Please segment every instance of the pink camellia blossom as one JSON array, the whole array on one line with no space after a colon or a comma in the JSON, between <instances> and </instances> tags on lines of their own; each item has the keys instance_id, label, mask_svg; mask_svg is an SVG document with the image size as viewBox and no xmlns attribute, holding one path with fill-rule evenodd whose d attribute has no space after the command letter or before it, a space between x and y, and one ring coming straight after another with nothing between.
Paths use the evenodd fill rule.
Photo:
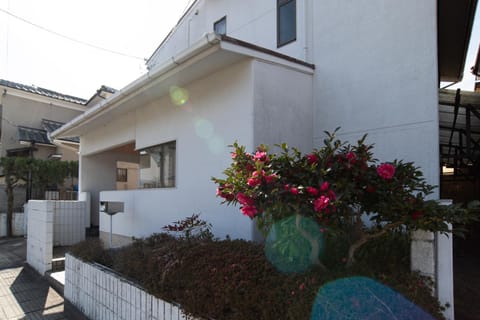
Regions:
<instances>
[{"instance_id":1,"label":"pink camellia blossom","mask_svg":"<svg viewBox=\"0 0 480 320\"><path fill-rule=\"evenodd\" d=\"M265 180L266 183L269 184L273 182L277 177L275 174L270 174L272 175L268 175L264 176Z\"/></svg>"},{"instance_id":2,"label":"pink camellia blossom","mask_svg":"<svg viewBox=\"0 0 480 320\"><path fill-rule=\"evenodd\" d=\"M260 183L261 185L261 183L260 179L254 178L250 178L247 180L247 184L251 187L255 187L259 185Z\"/></svg>"},{"instance_id":3,"label":"pink camellia blossom","mask_svg":"<svg viewBox=\"0 0 480 320\"><path fill-rule=\"evenodd\" d=\"M257 151L254 156L254 160L262 162L268 162L269 160L267 153L263 151Z\"/></svg>"},{"instance_id":4,"label":"pink camellia blossom","mask_svg":"<svg viewBox=\"0 0 480 320\"><path fill-rule=\"evenodd\" d=\"M319 157L315 154L309 154L305 157L307 157L307 162L311 165L317 163L319 161Z\"/></svg>"},{"instance_id":5,"label":"pink camellia blossom","mask_svg":"<svg viewBox=\"0 0 480 320\"><path fill-rule=\"evenodd\" d=\"M307 187L306 188L307 193L313 196L317 196L319 192L318 189L317 189L314 187L309 186Z\"/></svg>"},{"instance_id":6,"label":"pink camellia blossom","mask_svg":"<svg viewBox=\"0 0 480 320\"><path fill-rule=\"evenodd\" d=\"M324 181L320 187L320 191L324 192L328 190L330 185L329 184L326 180L325 183Z\"/></svg>"},{"instance_id":7,"label":"pink camellia blossom","mask_svg":"<svg viewBox=\"0 0 480 320\"><path fill-rule=\"evenodd\" d=\"M322 195L314 201L314 210L317 212L319 212L326 209L328 206L330 202L330 199L326 196Z\"/></svg>"},{"instance_id":8,"label":"pink camellia blossom","mask_svg":"<svg viewBox=\"0 0 480 320\"><path fill-rule=\"evenodd\" d=\"M299 192L298 188L294 187L293 187L291 188L290 189L290 193L294 195L298 195L299 193Z\"/></svg>"},{"instance_id":9,"label":"pink camellia blossom","mask_svg":"<svg viewBox=\"0 0 480 320\"><path fill-rule=\"evenodd\" d=\"M283 188L284 188L285 191L289 191L290 189L290 185L289 184L285 184Z\"/></svg>"},{"instance_id":10,"label":"pink camellia blossom","mask_svg":"<svg viewBox=\"0 0 480 320\"><path fill-rule=\"evenodd\" d=\"M346 158L350 163L354 164L356 162L357 158L356 154L355 153L351 151L346 154Z\"/></svg>"},{"instance_id":11,"label":"pink camellia blossom","mask_svg":"<svg viewBox=\"0 0 480 320\"><path fill-rule=\"evenodd\" d=\"M237 153L236 152L232 152L231 154L231 158L234 159L236 159L237 155Z\"/></svg>"},{"instance_id":12,"label":"pink camellia blossom","mask_svg":"<svg viewBox=\"0 0 480 320\"><path fill-rule=\"evenodd\" d=\"M241 207L241 210L243 214L253 219L258 212L257 208L255 206L251 205L246 205Z\"/></svg>"},{"instance_id":13,"label":"pink camellia blossom","mask_svg":"<svg viewBox=\"0 0 480 320\"><path fill-rule=\"evenodd\" d=\"M376 170L378 175L384 179L387 180L392 179L395 173L395 168L392 164L388 163L383 163L379 165Z\"/></svg>"},{"instance_id":14,"label":"pink camellia blossom","mask_svg":"<svg viewBox=\"0 0 480 320\"><path fill-rule=\"evenodd\" d=\"M328 190L327 195L327 197L331 200L336 200L337 198L337 197L334 191L332 190Z\"/></svg>"},{"instance_id":15,"label":"pink camellia blossom","mask_svg":"<svg viewBox=\"0 0 480 320\"><path fill-rule=\"evenodd\" d=\"M253 206L255 202L254 199L240 192L238 192L236 197L239 203L245 206Z\"/></svg>"}]
</instances>

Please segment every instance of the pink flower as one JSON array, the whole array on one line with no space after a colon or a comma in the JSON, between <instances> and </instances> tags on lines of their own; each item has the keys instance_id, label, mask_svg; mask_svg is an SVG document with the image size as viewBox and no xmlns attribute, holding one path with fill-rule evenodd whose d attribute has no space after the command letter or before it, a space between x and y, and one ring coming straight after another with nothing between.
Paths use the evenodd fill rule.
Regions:
<instances>
[{"instance_id":1,"label":"pink flower","mask_svg":"<svg viewBox=\"0 0 480 320\"><path fill-rule=\"evenodd\" d=\"M290 189L290 185L289 184L285 184L284 186L284 190L287 191L291 190Z\"/></svg>"},{"instance_id":2,"label":"pink flower","mask_svg":"<svg viewBox=\"0 0 480 320\"><path fill-rule=\"evenodd\" d=\"M306 188L307 193L308 193L313 196L317 196L319 192L318 189L317 189L313 187L310 186Z\"/></svg>"},{"instance_id":3,"label":"pink flower","mask_svg":"<svg viewBox=\"0 0 480 320\"><path fill-rule=\"evenodd\" d=\"M356 154L353 152L349 152L346 154L346 158L350 163L354 164L356 162L357 158Z\"/></svg>"},{"instance_id":4,"label":"pink flower","mask_svg":"<svg viewBox=\"0 0 480 320\"><path fill-rule=\"evenodd\" d=\"M298 195L299 193L299 192L298 188L294 187L293 187L291 188L290 189L290 193L294 195Z\"/></svg>"},{"instance_id":5,"label":"pink flower","mask_svg":"<svg viewBox=\"0 0 480 320\"><path fill-rule=\"evenodd\" d=\"M324 210L327 208L330 202L330 199L327 197L323 195L322 195L314 201L314 210L317 212Z\"/></svg>"},{"instance_id":6,"label":"pink flower","mask_svg":"<svg viewBox=\"0 0 480 320\"><path fill-rule=\"evenodd\" d=\"M254 160L262 162L268 162L269 160L267 153L263 151L257 151L254 156Z\"/></svg>"},{"instance_id":7,"label":"pink flower","mask_svg":"<svg viewBox=\"0 0 480 320\"><path fill-rule=\"evenodd\" d=\"M382 164L378 166L376 170L379 176L386 180L392 179L395 173L395 168L392 164L386 163L382 163Z\"/></svg>"},{"instance_id":8,"label":"pink flower","mask_svg":"<svg viewBox=\"0 0 480 320\"><path fill-rule=\"evenodd\" d=\"M272 183L277 177L275 174L271 174L273 175L268 175L263 178L265 178L265 182L268 184Z\"/></svg>"},{"instance_id":9,"label":"pink flower","mask_svg":"<svg viewBox=\"0 0 480 320\"><path fill-rule=\"evenodd\" d=\"M253 206L255 202L254 199L240 192L236 196L239 203L245 206Z\"/></svg>"},{"instance_id":10,"label":"pink flower","mask_svg":"<svg viewBox=\"0 0 480 320\"><path fill-rule=\"evenodd\" d=\"M327 193L328 198L331 200L336 200L336 195L334 191L333 190L329 190Z\"/></svg>"},{"instance_id":11,"label":"pink flower","mask_svg":"<svg viewBox=\"0 0 480 320\"><path fill-rule=\"evenodd\" d=\"M319 157L315 154L309 154L305 157L307 157L307 162L311 165L318 162L319 161Z\"/></svg>"},{"instance_id":12,"label":"pink flower","mask_svg":"<svg viewBox=\"0 0 480 320\"><path fill-rule=\"evenodd\" d=\"M258 212L258 211L256 207L252 205L246 205L241 207L241 210L243 214L253 219Z\"/></svg>"},{"instance_id":13,"label":"pink flower","mask_svg":"<svg viewBox=\"0 0 480 320\"><path fill-rule=\"evenodd\" d=\"M234 159L236 159L237 155L237 153L236 152L232 152L231 154L231 158Z\"/></svg>"},{"instance_id":14,"label":"pink flower","mask_svg":"<svg viewBox=\"0 0 480 320\"><path fill-rule=\"evenodd\" d=\"M329 186L329 184L326 180L325 183L324 181L320 187L320 191L324 192L328 190Z\"/></svg>"},{"instance_id":15,"label":"pink flower","mask_svg":"<svg viewBox=\"0 0 480 320\"><path fill-rule=\"evenodd\" d=\"M260 183L261 185L261 181L259 179L255 178L250 178L247 180L247 184L251 187L254 187L259 185Z\"/></svg>"}]
</instances>

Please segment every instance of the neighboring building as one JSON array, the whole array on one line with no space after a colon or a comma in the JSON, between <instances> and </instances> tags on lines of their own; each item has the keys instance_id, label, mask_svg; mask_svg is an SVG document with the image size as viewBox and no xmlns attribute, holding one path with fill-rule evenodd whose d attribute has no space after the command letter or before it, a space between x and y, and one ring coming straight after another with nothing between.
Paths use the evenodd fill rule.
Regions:
<instances>
[{"instance_id":1,"label":"neighboring building","mask_svg":"<svg viewBox=\"0 0 480 320\"><path fill-rule=\"evenodd\" d=\"M78 160L79 137L70 137L59 139L52 139L49 134L67 122L86 111L90 107L114 93L115 89L103 86L88 100L60 93L35 86L31 86L0 79L0 157L13 156L31 157L40 159L65 160ZM17 191L15 199L16 207L20 207L25 201L25 192ZM4 212L6 204L4 192L0 182L0 212Z\"/></svg>"},{"instance_id":2,"label":"neighboring building","mask_svg":"<svg viewBox=\"0 0 480 320\"><path fill-rule=\"evenodd\" d=\"M162 226L197 212L212 223L216 235L254 239L257 235L253 224L235 208L223 206L215 196L215 186L210 180L210 176L220 176L231 160L228 145L236 140L251 150L260 143L271 144L285 142L304 151L322 145L325 131L341 127L340 138L354 142L368 132L368 142L375 143L376 156L381 159L403 159L414 162L421 167L429 183L439 185L439 155L438 82L461 80L476 1L452 1L380 0L356 1L334 0L281 0L273 1L197 0L190 8L148 61L148 73L55 132L56 138L80 136L80 190L92 193L92 223L100 225L100 235L105 238L110 228L109 216L99 212L99 201L119 201L124 203L124 210L113 217L113 235L119 243L160 231ZM138 190L126 190L116 182L130 179L124 163L130 163L138 175L132 175Z\"/></svg>"}]
</instances>

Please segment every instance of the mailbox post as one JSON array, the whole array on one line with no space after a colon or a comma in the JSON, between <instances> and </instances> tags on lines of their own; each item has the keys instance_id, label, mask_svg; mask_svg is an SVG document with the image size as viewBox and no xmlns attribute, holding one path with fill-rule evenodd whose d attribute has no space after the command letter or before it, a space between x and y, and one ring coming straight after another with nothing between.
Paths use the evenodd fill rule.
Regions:
<instances>
[{"instance_id":1,"label":"mailbox post","mask_svg":"<svg viewBox=\"0 0 480 320\"><path fill-rule=\"evenodd\" d=\"M112 247L112 239L113 219L113 215L124 211L124 204L125 203L121 202L103 201L101 202L100 203L100 211L110 216L110 226L109 245L110 250Z\"/></svg>"}]
</instances>

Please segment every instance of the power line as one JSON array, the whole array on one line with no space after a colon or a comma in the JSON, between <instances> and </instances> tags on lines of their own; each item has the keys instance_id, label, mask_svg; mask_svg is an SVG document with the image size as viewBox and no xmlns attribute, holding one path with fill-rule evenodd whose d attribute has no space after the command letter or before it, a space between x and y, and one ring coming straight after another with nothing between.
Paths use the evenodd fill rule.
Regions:
<instances>
[{"instance_id":1,"label":"power line","mask_svg":"<svg viewBox=\"0 0 480 320\"><path fill-rule=\"evenodd\" d=\"M30 21L14 14L4 9L0 8L0 11L23 22L31 25L35 27L44 31L63 38L95 49L130 58L144 61L145 59L141 57L136 56L127 54L117 51L102 47L83 41L65 35L44 27Z\"/></svg>"}]
</instances>

